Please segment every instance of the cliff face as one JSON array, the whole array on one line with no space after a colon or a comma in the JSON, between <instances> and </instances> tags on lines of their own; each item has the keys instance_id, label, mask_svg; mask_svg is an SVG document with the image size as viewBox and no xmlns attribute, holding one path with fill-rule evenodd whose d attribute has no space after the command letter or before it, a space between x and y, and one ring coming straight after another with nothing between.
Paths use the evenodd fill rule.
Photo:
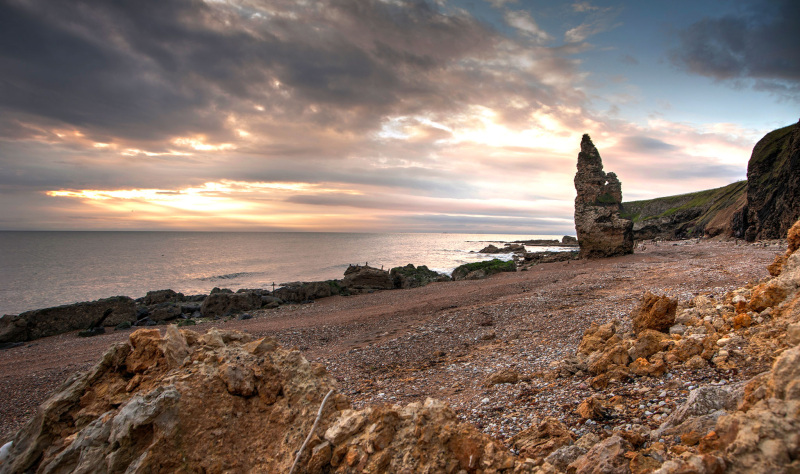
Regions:
<instances>
[{"instance_id":1,"label":"cliff face","mask_svg":"<svg viewBox=\"0 0 800 474\"><path fill-rule=\"evenodd\" d=\"M733 215L745 207L747 181L740 181L720 188L648 200L624 202L622 216L633 221L634 239L639 240L659 238L669 240L698 237L733 237L731 222Z\"/></svg>"},{"instance_id":2,"label":"cliff face","mask_svg":"<svg viewBox=\"0 0 800 474\"><path fill-rule=\"evenodd\" d=\"M613 172L605 173L600 155L588 135L584 135L581 144L581 150L578 157L577 171L574 181L577 192L575 203L575 222L581 258L600 258L633 253L633 244L632 221L620 217L622 197L621 183Z\"/></svg>"},{"instance_id":3,"label":"cliff face","mask_svg":"<svg viewBox=\"0 0 800 474\"><path fill-rule=\"evenodd\" d=\"M735 232L738 237L743 237L750 242L759 239L781 239L800 215L800 123L782 128L769 133L756 144L748 164L747 207L737 218Z\"/></svg>"}]
</instances>

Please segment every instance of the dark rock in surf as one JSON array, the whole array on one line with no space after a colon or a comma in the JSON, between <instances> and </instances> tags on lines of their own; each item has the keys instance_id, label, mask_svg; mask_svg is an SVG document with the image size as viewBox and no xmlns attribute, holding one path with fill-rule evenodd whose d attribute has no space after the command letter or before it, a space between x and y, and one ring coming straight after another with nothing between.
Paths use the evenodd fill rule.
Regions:
<instances>
[{"instance_id":1,"label":"dark rock in surf","mask_svg":"<svg viewBox=\"0 0 800 474\"><path fill-rule=\"evenodd\" d=\"M443 281L447 281L451 279L445 275L430 270L427 266L423 265L416 267L411 263L403 267L395 267L390 270L390 276L393 282L394 288L401 289L405 289L425 286L432 282Z\"/></svg>"},{"instance_id":2,"label":"dark rock in surf","mask_svg":"<svg viewBox=\"0 0 800 474\"><path fill-rule=\"evenodd\" d=\"M373 290L381 290L392 289L394 285L393 281L388 271L375 268L369 266L351 265L346 269L341 285L352 293L367 292Z\"/></svg>"},{"instance_id":3,"label":"dark rock in surf","mask_svg":"<svg viewBox=\"0 0 800 474\"><path fill-rule=\"evenodd\" d=\"M321 298L329 297L335 294L339 294L339 285L333 280L331 281L299 282L283 283L281 287L275 290L272 297L268 297L262 296L259 298L269 306L276 307L280 302L293 303L300 303L309 302ZM278 298L278 300L271 298Z\"/></svg>"}]
</instances>

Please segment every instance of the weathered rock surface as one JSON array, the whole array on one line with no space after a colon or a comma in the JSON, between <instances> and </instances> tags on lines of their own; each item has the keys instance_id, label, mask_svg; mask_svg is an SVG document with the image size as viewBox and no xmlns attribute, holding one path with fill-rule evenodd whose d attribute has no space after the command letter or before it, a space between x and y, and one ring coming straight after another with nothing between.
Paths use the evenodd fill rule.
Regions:
<instances>
[{"instance_id":1,"label":"weathered rock surface","mask_svg":"<svg viewBox=\"0 0 800 474\"><path fill-rule=\"evenodd\" d=\"M352 265L347 268L344 274L341 285L351 291L355 293L376 290L381 290L392 289L394 286L394 282L388 271L368 266Z\"/></svg>"},{"instance_id":2,"label":"weathered rock surface","mask_svg":"<svg viewBox=\"0 0 800 474\"><path fill-rule=\"evenodd\" d=\"M274 296L288 303L301 303L338 294L339 288L337 283L326 281L319 281L315 282L301 282L285 283L282 287L275 290Z\"/></svg>"},{"instance_id":3,"label":"weathered rock surface","mask_svg":"<svg viewBox=\"0 0 800 474\"><path fill-rule=\"evenodd\" d=\"M643 297L641 302L637 308L631 314L634 332L638 334L647 329L663 332L667 332L671 326L675 323L675 315L678 304L678 301L665 296L657 296L648 291Z\"/></svg>"},{"instance_id":4,"label":"weathered rock surface","mask_svg":"<svg viewBox=\"0 0 800 474\"><path fill-rule=\"evenodd\" d=\"M22 342L71 331L97 326L115 326L124 322L134 322L136 319L134 302L130 297L118 296L89 302L84 302L48 308L25 312L15 316L5 316L0 319L0 342Z\"/></svg>"},{"instance_id":5,"label":"weathered rock surface","mask_svg":"<svg viewBox=\"0 0 800 474\"><path fill-rule=\"evenodd\" d=\"M510 472L520 463L477 429L457 421L455 413L442 403L429 399L424 403L350 410L347 398L335 393L336 385L321 366L308 363L299 352L281 349L271 338L255 340L246 333L214 330L201 334L170 326L163 338L156 329L134 331L129 342L113 346L92 370L74 376L40 407L33 419L15 436L6 461L0 465L0 473L39 472L290 472L297 452L311 430L325 395L334 392L322 410L319 424L306 449L301 453L296 472Z\"/></svg>"},{"instance_id":6,"label":"weathered rock surface","mask_svg":"<svg viewBox=\"0 0 800 474\"><path fill-rule=\"evenodd\" d=\"M581 150L578 157L577 173L574 179L577 195L575 202L575 222L581 258L602 258L633 253L633 222L620 217L622 199L621 184L615 173L605 173L600 155L588 135L584 135L581 144Z\"/></svg>"},{"instance_id":7,"label":"weathered rock surface","mask_svg":"<svg viewBox=\"0 0 800 474\"><path fill-rule=\"evenodd\" d=\"M254 292L228 293L224 292L211 293L204 301L200 309L203 316L208 317L217 317L245 311L248 311L260 308L262 303L260 295Z\"/></svg>"},{"instance_id":8,"label":"weathered rock surface","mask_svg":"<svg viewBox=\"0 0 800 474\"><path fill-rule=\"evenodd\" d=\"M740 218L742 220L739 232L748 241L760 239L774 239L783 238L790 227L800 216L800 123L769 132L757 143L748 162L747 178L747 205Z\"/></svg>"},{"instance_id":9,"label":"weathered rock surface","mask_svg":"<svg viewBox=\"0 0 800 474\"><path fill-rule=\"evenodd\" d=\"M416 268L413 264L409 264L404 267L395 267L390 270L390 276L393 281L394 288L401 289L413 288L425 286L432 282L449 281L450 279L447 275L441 274L429 269L426 265L422 265Z\"/></svg>"}]
</instances>

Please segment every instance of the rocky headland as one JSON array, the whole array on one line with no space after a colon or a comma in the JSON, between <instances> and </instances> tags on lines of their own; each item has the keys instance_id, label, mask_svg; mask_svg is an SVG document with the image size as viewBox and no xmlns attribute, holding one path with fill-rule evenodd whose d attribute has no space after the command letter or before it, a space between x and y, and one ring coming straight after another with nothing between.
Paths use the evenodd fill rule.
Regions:
<instances>
[{"instance_id":1,"label":"rocky headland","mask_svg":"<svg viewBox=\"0 0 800 474\"><path fill-rule=\"evenodd\" d=\"M641 201L623 202L623 217L634 221L634 236L636 240L660 239L667 240L693 238L738 238L750 241L782 238L791 226L800 216L800 132L800 123L772 131L763 137L755 146L748 162L747 180L714 189Z\"/></svg>"}]
</instances>

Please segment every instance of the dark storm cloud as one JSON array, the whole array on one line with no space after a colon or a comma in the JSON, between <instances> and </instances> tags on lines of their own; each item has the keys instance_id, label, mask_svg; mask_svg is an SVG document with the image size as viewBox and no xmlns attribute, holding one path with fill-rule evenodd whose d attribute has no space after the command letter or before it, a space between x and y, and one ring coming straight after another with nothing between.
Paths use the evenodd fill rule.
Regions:
<instances>
[{"instance_id":1,"label":"dark storm cloud","mask_svg":"<svg viewBox=\"0 0 800 474\"><path fill-rule=\"evenodd\" d=\"M156 140L191 132L223 137L228 113L254 114L253 105L260 104L271 117L354 130L375 127L387 113L410 113L429 108L457 109L462 103L443 72L465 57L475 58L492 46L497 36L465 13L444 14L426 2L385 3L377 0L353 2L334 0L304 4L293 2L238 2L234 5L183 0L77 1L36 0L3 2L0 6L0 104L5 116L24 114L41 121L51 121L89 129L94 133L139 140ZM19 127L0 123L0 131L19 134ZM307 109L313 105L317 110L311 115Z\"/></svg>"},{"instance_id":2,"label":"dark storm cloud","mask_svg":"<svg viewBox=\"0 0 800 474\"><path fill-rule=\"evenodd\" d=\"M714 18L705 18L691 25L679 33L680 44L672 53L672 59L679 66L691 72L722 80L757 79L757 88L800 97L800 58L797 53L800 48L800 30L797 26L797 21L800 16L800 3L795 0L763 0L751 3L741 14Z\"/></svg>"}]
</instances>

